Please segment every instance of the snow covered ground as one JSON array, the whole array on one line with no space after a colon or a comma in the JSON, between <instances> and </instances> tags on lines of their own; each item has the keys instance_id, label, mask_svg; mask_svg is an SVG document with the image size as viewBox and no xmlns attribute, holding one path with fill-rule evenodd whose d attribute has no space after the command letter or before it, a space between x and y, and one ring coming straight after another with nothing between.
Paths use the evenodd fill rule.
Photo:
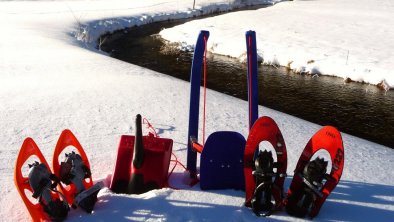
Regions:
<instances>
[{"instance_id":1,"label":"snow covered ground","mask_svg":"<svg viewBox=\"0 0 394 222\"><path fill-rule=\"evenodd\" d=\"M394 87L394 76L393 72L394 64L393 42L394 36L392 29L394 25L394 2L385 0L372 1L366 0L320 0L316 1L296 1L284 2L272 7L249 11L242 11L189 22L183 25L161 31L161 37L173 42L180 42L184 45L195 45L194 36L190 34L197 29L210 31L211 35L208 43L210 52L226 55L241 59L245 59L244 38L243 33L248 30L256 30L257 38L258 53L263 59L266 64L286 66L298 72L332 75L355 81L370 83L376 85L382 82L386 89Z\"/></svg>"},{"instance_id":2,"label":"snow covered ground","mask_svg":"<svg viewBox=\"0 0 394 222\"><path fill-rule=\"evenodd\" d=\"M32 136L49 162L58 137L63 129L68 128L73 131L83 146L90 160L94 179L108 181L113 170L120 135L134 133L134 116L139 113L148 118L162 136L174 139L174 151L182 162L186 162L186 154L189 83L108 57L91 47L101 33L128 26L139 25L154 21L197 15L202 12L190 10L193 0L101 1L0 1L0 26L2 30L0 37L0 147L0 221L27 221L29 216L14 186L13 179L15 160L24 138ZM179 190L165 189L153 191L142 195L116 195L105 189L99 193L99 200L92 216L73 209L67 218L71 221L147 221L261 221L250 210L242 206L244 193L239 191L225 190L203 192L196 186ZM394 216L394 150L347 134L343 134L345 150L345 167L341 182L324 206L316 220L321 221L390 221ZM208 90L208 105L207 134L219 130L232 130L247 135L247 103L238 99ZM289 184L296 162L306 143L321 126L263 107L259 107L260 115L268 115L276 120L283 133L287 145L289 162L286 189ZM231 1L197 0L197 7L207 13L220 8L226 9ZM175 186L182 186L183 172L179 167L169 182ZM259 11L286 10L300 6L282 3ZM267 219L292 221L296 219L281 211ZM299 4L325 4L329 1L297 2ZM199 28L190 31L191 39L195 39ZM243 29L236 33L243 38ZM356 1L348 0L346 5ZM386 0L387 9L390 3Z\"/></svg>"}]
</instances>

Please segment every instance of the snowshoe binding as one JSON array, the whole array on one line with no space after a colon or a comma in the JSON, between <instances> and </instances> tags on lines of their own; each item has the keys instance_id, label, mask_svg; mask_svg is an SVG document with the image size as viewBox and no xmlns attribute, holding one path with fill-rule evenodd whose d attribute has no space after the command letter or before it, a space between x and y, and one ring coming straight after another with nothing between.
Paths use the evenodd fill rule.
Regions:
<instances>
[{"instance_id":1,"label":"snowshoe binding","mask_svg":"<svg viewBox=\"0 0 394 222\"><path fill-rule=\"evenodd\" d=\"M32 189L33 193L33 197L37 199L42 206L44 211L50 219L55 221L64 220L67 216L69 210L69 206L64 196L58 191L56 189L59 181L57 177L49 171L45 164L37 162L29 165L30 169L28 174L29 184ZM53 198L55 197L51 194L54 192L60 194L62 200Z\"/></svg>"},{"instance_id":2,"label":"snowshoe binding","mask_svg":"<svg viewBox=\"0 0 394 222\"><path fill-rule=\"evenodd\" d=\"M286 206L286 210L289 214L300 217L307 215L311 218L313 218L317 216L326 199L339 182L343 171L345 155L341 134L337 129L331 126L325 126L313 135L306 145L298 161L295 169L293 178L287 193L287 197L284 203ZM328 152L331 165L331 169L328 175L326 173L328 163L321 158L318 158L312 161L312 157L321 150Z\"/></svg>"},{"instance_id":3,"label":"snowshoe binding","mask_svg":"<svg viewBox=\"0 0 394 222\"><path fill-rule=\"evenodd\" d=\"M274 185L273 178L277 176L274 172L274 168L277 168L278 163L274 162L271 151L263 150L265 151L259 151L257 158L255 160L255 169L252 173L255 179L256 183L256 187L254 191L253 197L251 201L252 211L258 216L267 216L271 215L274 210L274 204L270 201L272 201L272 189Z\"/></svg>"},{"instance_id":4,"label":"snowshoe binding","mask_svg":"<svg viewBox=\"0 0 394 222\"><path fill-rule=\"evenodd\" d=\"M286 204L286 211L291 215L298 217L303 217L311 212L318 197L323 197L321 190L323 186L323 179L329 179L330 176L326 173L327 169L328 161L326 161L322 158L317 157L315 160L311 161L304 166L303 172L296 175L302 178L302 184L301 189L297 190L293 195L289 197L288 202L292 204Z\"/></svg>"},{"instance_id":5,"label":"snowshoe binding","mask_svg":"<svg viewBox=\"0 0 394 222\"><path fill-rule=\"evenodd\" d=\"M76 192L74 201L71 206L76 209L77 205L87 212L91 213L95 204L97 200L97 195L103 185L102 183L98 183L94 185L87 189L85 189L84 180L91 177L91 172L89 168L85 165L80 155L73 151L70 153L66 153L65 156L66 158L64 162L61 162L59 175L61 180L64 184L69 185L73 184L76 188Z\"/></svg>"},{"instance_id":6,"label":"snowshoe binding","mask_svg":"<svg viewBox=\"0 0 394 222\"><path fill-rule=\"evenodd\" d=\"M284 194L283 187L286 176L287 164L287 154L285 142L279 128L273 119L268 117L260 117L254 124L250 132L245 146L244 161L245 189L245 206L251 208L257 216L269 216L274 212L282 209L283 205ZM265 151L258 151L259 144L265 141L272 145L274 149L273 151L263 150ZM276 154L276 163L274 160L273 155Z\"/></svg>"}]
</instances>

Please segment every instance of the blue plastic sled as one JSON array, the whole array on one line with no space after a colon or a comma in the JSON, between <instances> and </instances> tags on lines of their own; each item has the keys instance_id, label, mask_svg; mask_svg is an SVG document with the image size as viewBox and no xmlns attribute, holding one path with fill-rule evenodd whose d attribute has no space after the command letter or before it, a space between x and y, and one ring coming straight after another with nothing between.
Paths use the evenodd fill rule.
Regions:
<instances>
[{"instance_id":1,"label":"blue plastic sled","mask_svg":"<svg viewBox=\"0 0 394 222\"><path fill-rule=\"evenodd\" d=\"M202 190L215 189L245 189L244 172L243 160L246 140L239 132L220 131L212 134L208 137L203 148L201 149L200 168L200 186ZM209 37L209 31L201 31L198 37L194 53L191 74L191 78L189 120L188 143L187 168L190 173L190 178L197 178L197 153L193 146L192 139L198 141L199 106L200 96L201 75L204 56L204 52L207 46L206 44ZM256 35L254 31L248 31L246 34L246 45L247 49L248 77L249 125L249 129L251 128L258 116L257 54L256 45Z\"/></svg>"}]
</instances>

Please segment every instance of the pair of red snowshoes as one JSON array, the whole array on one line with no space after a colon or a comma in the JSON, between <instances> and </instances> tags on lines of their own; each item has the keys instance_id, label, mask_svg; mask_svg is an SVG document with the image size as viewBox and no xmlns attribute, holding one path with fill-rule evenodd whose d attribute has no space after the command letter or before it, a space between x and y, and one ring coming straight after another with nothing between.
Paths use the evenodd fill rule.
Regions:
<instances>
[{"instance_id":1,"label":"pair of red snowshoes","mask_svg":"<svg viewBox=\"0 0 394 222\"><path fill-rule=\"evenodd\" d=\"M318 214L325 200L338 183L342 174L344 163L344 148L340 132L335 128L330 126L326 126L321 129L309 140L300 157L294 172L294 176L286 196L283 188L287 167L287 152L283 137L276 123L270 117L261 117L256 121L251 130L248 137L245 148L244 163L245 187L246 192L245 203L246 207L251 207L254 213L259 216L268 216L277 210L281 210L284 206L289 214L294 216L301 217L308 215L312 218ZM256 152L261 141L268 141L273 147L275 151L277 161L274 163L273 153L267 150ZM315 155L319 150L324 150L328 152L331 160L327 161ZM331 172L327 173L328 161L331 161Z\"/></svg>"},{"instance_id":2,"label":"pair of red snowshoes","mask_svg":"<svg viewBox=\"0 0 394 222\"><path fill-rule=\"evenodd\" d=\"M167 186L168 177L168 173L173 143L173 139L160 138L151 133L147 136L142 136L142 130L141 115L136 116L136 136L122 135L118 149L118 153L114 173L112 177L110 188L114 193L139 194L144 193L154 189L159 189Z\"/></svg>"},{"instance_id":3,"label":"pair of red snowshoes","mask_svg":"<svg viewBox=\"0 0 394 222\"><path fill-rule=\"evenodd\" d=\"M97 195L103 184L99 183L93 185L89 161L82 147L70 130L64 130L60 136L55 149L52 162L53 163L52 172L42 153L32 138L26 138L23 143L17 158L16 163L14 178L15 185L31 216L33 221L64 220L68 214L70 205L75 208L78 206L90 214L97 199ZM66 148L70 146L76 149L68 153ZM59 158L64 152L65 160L60 162ZM26 164L29 169L26 174ZM34 161L30 165L29 161ZM33 198L30 198L31 192Z\"/></svg>"}]
</instances>

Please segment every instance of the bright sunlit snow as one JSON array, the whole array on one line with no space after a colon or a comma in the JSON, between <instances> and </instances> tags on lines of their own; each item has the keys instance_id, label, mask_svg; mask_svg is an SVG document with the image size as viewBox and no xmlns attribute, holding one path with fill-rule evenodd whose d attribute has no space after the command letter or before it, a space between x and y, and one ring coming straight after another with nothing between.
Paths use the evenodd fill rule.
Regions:
<instances>
[{"instance_id":1,"label":"bright sunlit snow","mask_svg":"<svg viewBox=\"0 0 394 222\"><path fill-rule=\"evenodd\" d=\"M95 49L100 34L123 28L163 20L187 17L238 7L250 1L240 0L196 0L196 10L192 10L193 0L178 0L114 1L98 0L94 1L0 1L0 104L0 221L27 221L30 217L13 183L15 160L25 137L33 137L51 166L53 149L61 132L67 127L76 135L89 157L94 180L109 181L114 167L118 144L121 134L134 134L134 117L139 112L156 127L161 137L174 139L174 152L182 162L186 163L186 151L188 120L189 83L111 58ZM245 30L253 29L257 31L259 52L267 63L273 62L274 56L280 64L295 60L291 66L297 69L303 66L308 70L305 61L314 60L313 66L321 72L358 78L374 83L384 80L393 87L391 72L393 54L389 51L392 47L392 31L388 28L393 22L389 14L393 12L392 1L318 0L284 2L260 10L236 13L244 22L238 21L229 14L205 20L206 27L202 27L198 21L193 26L182 26L188 29L175 40L194 44L200 28L208 29L211 33L210 43L214 52L221 53L225 52L236 57L243 53ZM74 221L245 221L278 220L295 221L283 211L264 219L256 217L248 208L243 207L244 192L231 190L201 191L198 185L191 188L183 185L184 174L182 168L177 168L170 180L171 186L184 188L179 190L168 188L149 192L142 195L116 195L106 188L101 191L94 212L90 215L78 210L71 210L67 220ZM316 221L390 221L394 216L394 150L347 134L342 134L345 148L345 165L342 180L322 208ZM207 134L221 130L237 131L247 137L248 108L245 101L208 90L207 101ZM260 106L258 114L272 117L278 124L284 136L288 152L288 176L284 189L288 189L296 162L308 140L321 126ZM309 12L314 15L313 24L307 23ZM234 22L231 28L225 20ZM344 34L347 38L338 38L338 34ZM354 69L354 72L341 72ZM255 17L258 12L262 17Z\"/></svg>"},{"instance_id":2,"label":"bright sunlit snow","mask_svg":"<svg viewBox=\"0 0 394 222\"><path fill-rule=\"evenodd\" d=\"M237 12L189 22L183 25L161 31L161 36L169 41L182 43L184 45L195 45L194 36L190 34L194 29L210 30L209 50L214 53L232 56L241 60L245 58L244 33L248 30L255 30L257 34L257 41L258 53L263 59L265 64L286 66L298 72L316 74L332 75L360 82L370 83L376 85L380 83L389 88L394 88L394 75L393 71L394 63L393 43L394 35L392 28L394 24L394 2L382 0L377 1L361 0L338 0L320 1L296 1L284 2L271 7L255 10Z\"/></svg>"}]
</instances>

